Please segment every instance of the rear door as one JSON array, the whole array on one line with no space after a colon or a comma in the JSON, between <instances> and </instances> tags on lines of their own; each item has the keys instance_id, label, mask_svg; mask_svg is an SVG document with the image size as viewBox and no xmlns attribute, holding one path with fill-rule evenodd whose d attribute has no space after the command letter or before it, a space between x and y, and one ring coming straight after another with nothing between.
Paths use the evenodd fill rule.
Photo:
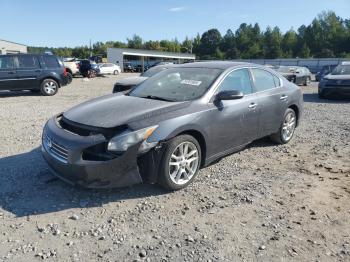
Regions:
<instances>
[{"instance_id":1,"label":"rear door","mask_svg":"<svg viewBox=\"0 0 350 262\"><path fill-rule=\"evenodd\" d=\"M14 63L13 56L9 55L3 55L5 56L0 56L0 90L10 90L14 88L16 83L16 72L14 67Z\"/></svg>"},{"instance_id":2,"label":"rear door","mask_svg":"<svg viewBox=\"0 0 350 262\"><path fill-rule=\"evenodd\" d=\"M38 88L39 84L39 78L41 74L42 71L39 62L38 57L34 55L16 55L15 58L16 74L18 81L17 80L18 84L17 83L16 89L33 89Z\"/></svg>"},{"instance_id":3,"label":"rear door","mask_svg":"<svg viewBox=\"0 0 350 262\"><path fill-rule=\"evenodd\" d=\"M277 132L282 122L283 117L286 110L288 106L288 89L282 85L282 80L278 77L272 73L268 71L261 68L252 68L251 70L253 78L254 83L254 87L256 94L257 107L259 116L259 126L258 137L263 137L271 134Z\"/></svg>"}]
</instances>

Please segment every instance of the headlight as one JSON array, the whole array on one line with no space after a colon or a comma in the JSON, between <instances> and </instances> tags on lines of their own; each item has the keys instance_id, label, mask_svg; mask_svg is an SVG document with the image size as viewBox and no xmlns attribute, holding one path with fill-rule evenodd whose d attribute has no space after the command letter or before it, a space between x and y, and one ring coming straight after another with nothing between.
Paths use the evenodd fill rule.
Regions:
<instances>
[{"instance_id":1,"label":"headlight","mask_svg":"<svg viewBox=\"0 0 350 262\"><path fill-rule=\"evenodd\" d=\"M139 152L144 152L157 144L155 143L149 143L146 141L148 137L150 137L155 130L158 126L153 126L139 130L131 132L124 133L116 136L111 139L108 144L108 150L110 151L119 152L123 152L128 150L128 148L138 143L142 142L141 146L140 144Z\"/></svg>"}]
</instances>

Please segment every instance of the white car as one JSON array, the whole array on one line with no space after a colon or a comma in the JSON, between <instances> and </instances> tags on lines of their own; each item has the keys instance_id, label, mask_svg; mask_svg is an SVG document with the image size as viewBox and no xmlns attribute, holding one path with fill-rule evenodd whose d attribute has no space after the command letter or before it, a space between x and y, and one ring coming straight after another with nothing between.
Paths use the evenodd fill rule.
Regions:
<instances>
[{"instance_id":1,"label":"white car","mask_svg":"<svg viewBox=\"0 0 350 262\"><path fill-rule=\"evenodd\" d=\"M120 66L117 65L112 63L101 63L103 64L99 64L100 72L101 75L109 74L113 74L116 75L122 72Z\"/></svg>"}]
</instances>

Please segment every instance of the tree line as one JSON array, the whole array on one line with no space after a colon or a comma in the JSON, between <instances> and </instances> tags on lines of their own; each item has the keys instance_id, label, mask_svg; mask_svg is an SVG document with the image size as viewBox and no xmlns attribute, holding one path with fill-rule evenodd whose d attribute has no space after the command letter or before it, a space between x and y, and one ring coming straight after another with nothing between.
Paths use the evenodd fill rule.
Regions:
<instances>
[{"instance_id":1,"label":"tree line","mask_svg":"<svg viewBox=\"0 0 350 262\"><path fill-rule=\"evenodd\" d=\"M308 58L313 57L317 58L350 57L350 19L343 19L331 11L320 13L309 25L302 25L297 30L291 29L284 33L277 26L272 28L268 27L263 31L257 23L253 24L242 23L235 32L229 29L223 36L218 29L211 29L193 38L187 38L181 42L177 40L145 41L138 35L128 38L126 42L115 41L99 42L94 43L91 49L87 46L55 48L41 47L29 47L29 52L40 53L48 50L52 51L55 55L63 57L89 58L90 52L94 55L101 55L106 58L107 47L144 49L161 51L193 53L200 59L204 60L211 59L255 59L264 58L268 59L281 58Z\"/></svg>"}]
</instances>

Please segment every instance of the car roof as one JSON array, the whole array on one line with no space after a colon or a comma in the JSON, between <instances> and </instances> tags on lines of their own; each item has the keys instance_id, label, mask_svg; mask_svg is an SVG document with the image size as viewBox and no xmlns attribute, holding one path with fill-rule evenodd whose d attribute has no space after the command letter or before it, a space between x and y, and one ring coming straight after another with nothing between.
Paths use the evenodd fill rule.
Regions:
<instances>
[{"instance_id":1,"label":"car roof","mask_svg":"<svg viewBox=\"0 0 350 262\"><path fill-rule=\"evenodd\" d=\"M221 61L208 61L206 62L199 62L187 63L179 65L176 66L181 67L189 67L206 68L221 69L225 70L233 67L248 66L257 66L262 67L261 65L251 64L253 63L241 62Z\"/></svg>"},{"instance_id":2,"label":"car roof","mask_svg":"<svg viewBox=\"0 0 350 262\"><path fill-rule=\"evenodd\" d=\"M7 54L1 54L0 56L26 56L30 55L37 56L57 56L53 54L37 53L9 53Z\"/></svg>"}]
</instances>

